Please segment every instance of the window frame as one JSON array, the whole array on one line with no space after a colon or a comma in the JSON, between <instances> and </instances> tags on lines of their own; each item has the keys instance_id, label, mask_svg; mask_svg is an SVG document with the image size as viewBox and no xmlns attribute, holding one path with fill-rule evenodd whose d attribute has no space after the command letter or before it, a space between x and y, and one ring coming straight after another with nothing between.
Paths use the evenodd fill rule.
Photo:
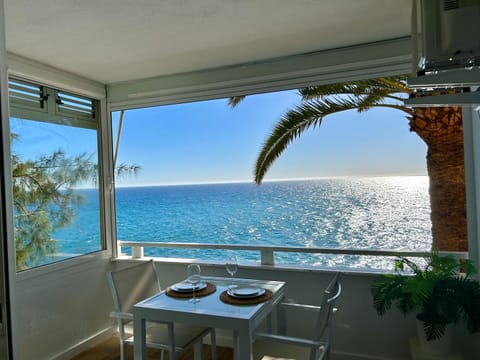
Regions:
<instances>
[{"instance_id":1,"label":"window frame","mask_svg":"<svg viewBox=\"0 0 480 360\"><path fill-rule=\"evenodd\" d=\"M296 266L289 263L282 263L274 260L276 254L288 252L294 253L329 254L333 255L337 254L349 256L359 255L360 256L389 256L393 257L398 256L404 256L421 257L427 255L429 251L417 251L413 250L397 251L396 252L382 249L349 250L341 249L329 249L325 248L315 249L306 248L299 251L300 246L296 247L291 247L292 251L287 251L288 246L272 245L274 246L252 246L246 243L241 243L233 245L203 243L197 247L185 245L180 241L167 242L166 246L159 246L158 248L166 249L171 248L186 250L188 248L197 250L208 249L220 249L226 252L231 250L240 252L252 250L260 253L260 261L255 265L260 267L265 266L274 266L284 268L291 268ZM113 259L118 260L135 259L144 258L144 248L155 248L155 246L147 246L151 243L156 241L147 242L145 247L141 246L129 245L137 243L133 240L122 240L115 237L115 243L113 247ZM168 106L215 100L217 99L224 100L228 99L221 96L213 98L205 98L200 94L196 100L167 102L157 106ZM189 256L179 257L164 257L156 255L156 261L179 262L184 262ZM113 114L117 112L140 109L144 109L145 107L135 108L111 111L109 120L113 128ZM119 251L120 246L119 241L124 244L123 247L131 249L131 255L126 255ZM376 273L379 271L390 271L384 270L361 268L360 273ZM205 263L218 263L218 260L213 260L203 257L198 260ZM301 265L295 269L305 268L312 269L323 268L312 265ZM463 258L466 256L462 253L452 253L452 255ZM350 266L347 271L358 271L359 269ZM116 227L117 218L115 216L114 222ZM346 270L342 266L341 271ZM287 90L297 90L293 88ZM265 91L265 93L270 93L270 91ZM308 82L305 86L309 86ZM112 137L116 134L112 133Z\"/></svg>"},{"instance_id":2,"label":"window frame","mask_svg":"<svg viewBox=\"0 0 480 360\"><path fill-rule=\"evenodd\" d=\"M295 55L255 62L169 75L164 75L143 79L107 84L109 120L111 128L112 112L119 111L216 99L239 95L250 95L274 91L293 89L311 85L327 84L379 77L409 74L412 70L411 41L410 36L397 39L304 54ZM469 244L468 256L476 261L478 269L480 262L479 253L480 241L476 207L470 197L467 201L468 213L467 217ZM466 166L471 173L480 166L470 159L468 153L472 144L465 143L467 155ZM466 180L467 191L473 192L479 187L477 177L469 176ZM116 237L113 237L113 257L118 258Z\"/></svg>"},{"instance_id":3,"label":"window frame","mask_svg":"<svg viewBox=\"0 0 480 360\"><path fill-rule=\"evenodd\" d=\"M117 258L115 203L113 189L114 179L111 113L114 111L219 98L237 95L249 95L261 92L275 91L301 87L311 83L320 84L410 73L412 69L411 38L407 36L402 38L305 54L300 54L262 61L247 63L180 74L157 76L152 78L105 84L54 68L44 64L13 54L7 54L8 74L10 76L72 92L99 100L102 120L100 126L100 154L103 165L100 187L104 190L103 197L104 208L102 215L107 249L103 252L103 256ZM470 209L467 219L469 228L469 256L480 263L478 252L479 245L478 217L474 198L468 198L467 205ZM470 152L479 153L474 140L465 143L467 155L466 166L471 174L466 180L471 193L479 193L480 182L475 174L479 171L480 163L474 160L474 156L470 156ZM468 137L478 136L480 129L473 125L473 132Z\"/></svg>"},{"instance_id":4,"label":"window frame","mask_svg":"<svg viewBox=\"0 0 480 360\"><path fill-rule=\"evenodd\" d=\"M110 252L111 247L106 235L106 227L110 222L106 220L105 200L106 196L105 177L105 157L103 153L103 129L106 122L101 120L105 118L105 107L104 100L77 93L71 90L65 90L15 76L9 76L9 91L11 82L39 88L42 103L37 106L9 96L9 118L13 117L21 119L71 126L77 128L96 130L96 146L98 166L98 185L99 215L100 249L68 258L34 266L15 273L22 279L31 277L33 273L37 275L59 270L65 267L79 264L97 258L105 258ZM68 109L61 110L61 93L91 102L92 115L90 116L77 111ZM65 125L65 119L68 119L69 123Z\"/></svg>"}]
</instances>

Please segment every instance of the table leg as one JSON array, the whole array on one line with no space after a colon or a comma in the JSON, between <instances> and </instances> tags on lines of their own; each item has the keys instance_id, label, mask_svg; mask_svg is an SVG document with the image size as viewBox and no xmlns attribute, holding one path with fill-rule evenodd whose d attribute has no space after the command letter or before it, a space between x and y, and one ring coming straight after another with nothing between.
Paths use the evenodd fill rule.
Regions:
<instances>
[{"instance_id":1,"label":"table leg","mask_svg":"<svg viewBox=\"0 0 480 360\"><path fill-rule=\"evenodd\" d=\"M173 323L169 323L168 325L168 329L169 349L169 359L171 360L176 360L175 345L174 327Z\"/></svg>"},{"instance_id":2,"label":"table leg","mask_svg":"<svg viewBox=\"0 0 480 360\"><path fill-rule=\"evenodd\" d=\"M233 330L233 360L238 360L239 358L239 353L238 355L239 347L238 336L238 332L237 330Z\"/></svg>"},{"instance_id":3,"label":"table leg","mask_svg":"<svg viewBox=\"0 0 480 360\"><path fill-rule=\"evenodd\" d=\"M203 350L203 343L202 341L198 341L194 343L194 360L202 360Z\"/></svg>"},{"instance_id":4,"label":"table leg","mask_svg":"<svg viewBox=\"0 0 480 360\"><path fill-rule=\"evenodd\" d=\"M134 318L134 360L145 360L145 354L146 334L146 320L142 318Z\"/></svg>"},{"instance_id":5,"label":"table leg","mask_svg":"<svg viewBox=\"0 0 480 360\"><path fill-rule=\"evenodd\" d=\"M236 341L235 340L236 350L235 348L236 354L236 360L253 360L252 349L252 335L248 329L242 329L237 332Z\"/></svg>"}]
</instances>

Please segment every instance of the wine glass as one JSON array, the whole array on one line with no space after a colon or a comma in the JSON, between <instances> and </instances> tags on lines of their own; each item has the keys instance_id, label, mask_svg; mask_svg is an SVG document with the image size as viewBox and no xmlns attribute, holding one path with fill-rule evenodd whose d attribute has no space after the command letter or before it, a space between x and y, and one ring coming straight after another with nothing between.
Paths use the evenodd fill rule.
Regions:
<instances>
[{"instance_id":1,"label":"wine glass","mask_svg":"<svg viewBox=\"0 0 480 360\"><path fill-rule=\"evenodd\" d=\"M231 278L231 284L230 288L231 290L234 286L233 279L238 269L238 264L237 257L235 256L230 256L227 260L226 265L226 269L229 274L230 274Z\"/></svg>"},{"instance_id":2,"label":"wine glass","mask_svg":"<svg viewBox=\"0 0 480 360\"><path fill-rule=\"evenodd\" d=\"M192 283L193 293L193 298L189 300L190 302L195 303L199 302L200 300L195 297L195 289L199 283L201 279L200 274L201 270L200 269L200 265L198 264L189 264L187 268L187 280L191 285Z\"/></svg>"}]
</instances>

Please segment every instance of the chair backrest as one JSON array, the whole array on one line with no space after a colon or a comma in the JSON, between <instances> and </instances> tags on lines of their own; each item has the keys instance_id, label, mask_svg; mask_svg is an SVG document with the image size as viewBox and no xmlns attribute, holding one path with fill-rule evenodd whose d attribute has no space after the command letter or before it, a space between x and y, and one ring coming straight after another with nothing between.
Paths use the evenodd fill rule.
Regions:
<instances>
[{"instance_id":1,"label":"chair backrest","mask_svg":"<svg viewBox=\"0 0 480 360\"><path fill-rule=\"evenodd\" d=\"M110 272L108 275L109 282L113 297L115 306L115 311L126 313L132 313L133 305L157 293L161 290L154 262L155 261L151 260L123 269Z\"/></svg>"},{"instance_id":2,"label":"chair backrest","mask_svg":"<svg viewBox=\"0 0 480 360\"><path fill-rule=\"evenodd\" d=\"M339 280L340 274L341 273L337 272L324 291L321 303L321 308L318 315L316 326L317 331L314 340L320 341L323 337L324 340L328 340L329 325L330 321L330 317L334 310L335 303L341 293L341 284Z\"/></svg>"}]
</instances>

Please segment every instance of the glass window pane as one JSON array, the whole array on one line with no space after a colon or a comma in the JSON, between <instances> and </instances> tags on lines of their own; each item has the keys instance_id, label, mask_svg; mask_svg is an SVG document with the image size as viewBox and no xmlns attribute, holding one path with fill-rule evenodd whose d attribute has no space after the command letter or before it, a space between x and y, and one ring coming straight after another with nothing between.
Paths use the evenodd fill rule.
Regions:
<instances>
[{"instance_id":1,"label":"glass window pane","mask_svg":"<svg viewBox=\"0 0 480 360\"><path fill-rule=\"evenodd\" d=\"M125 111L122 118L118 112L112 116L114 140L119 133L117 164L137 164L141 170L135 174L130 172L116 178L116 194L117 236L120 241L139 242L171 242L290 247L375 250L428 251L432 244L430 212L429 185L425 160L426 146L419 137L409 131L404 112L382 108L359 114L355 111L341 112L325 119L320 128L311 128L294 141L270 168L264 182L258 187L253 181L252 170L263 143L281 117L302 101L295 90L249 96L235 109L228 107L228 98ZM379 256L336 255L284 252L275 252L275 264L326 266L371 269L392 267L392 260ZM146 256L189 258L224 261L226 250L150 247L143 250ZM260 262L260 251L241 250L236 253L242 261ZM130 256L130 247L124 246L121 252Z\"/></svg>"},{"instance_id":2,"label":"glass window pane","mask_svg":"<svg viewBox=\"0 0 480 360\"><path fill-rule=\"evenodd\" d=\"M12 164L14 193L14 211L17 270L22 270L49 263L74 257L102 249L100 222L99 190L97 185L98 173L97 130L82 128L60 123L58 119L53 123L13 117L10 119Z\"/></svg>"}]
</instances>

